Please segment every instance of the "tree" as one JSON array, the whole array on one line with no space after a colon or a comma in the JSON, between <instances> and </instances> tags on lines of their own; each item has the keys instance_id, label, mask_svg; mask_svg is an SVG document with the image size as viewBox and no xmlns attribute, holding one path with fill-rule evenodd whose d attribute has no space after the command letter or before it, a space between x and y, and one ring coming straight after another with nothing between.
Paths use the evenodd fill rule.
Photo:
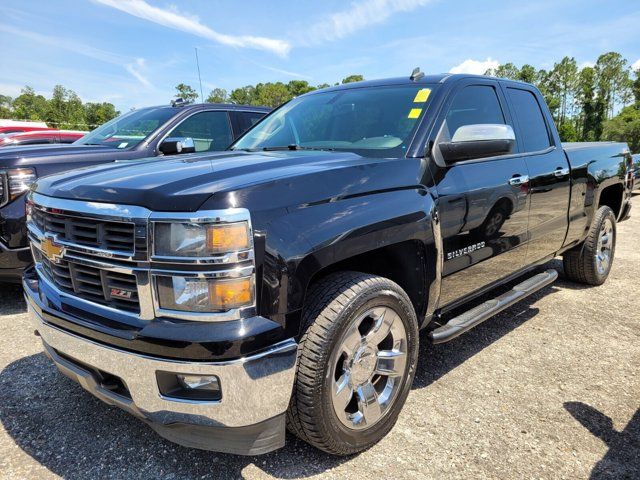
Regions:
<instances>
[{"instance_id":1,"label":"tree","mask_svg":"<svg viewBox=\"0 0 640 480\"><path fill-rule=\"evenodd\" d=\"M16 119L25 120L45 120L48 107L46 98L41 95L36 95L32 87L26 86L21 90L21 94L13 101L13 110L12 117Z\"/></svg>"},{"instance_id":2,"label":"tree","mask_svg":"<svg viewBox=\"0 0 640 480\"><path fill-rule=\"evenodd\" d=\"M113 104L106 102L100 103L87 103L84 105L85 111L85 117L88 129L93 129L119 115L119 112L115 108Z\"/></svg>"},{"instance_id":3,"label":"tree","mask_svg":"<svg viewBox=\"0 0 640 480\"><path fill-rule=\"evenodd\" d=\"M605 122L603 128L603 139L616 141L627 142L632 152L640 152L640 108L637 104L623 108L617 116Z\"/></svg>"},{"instance_id":4,"label":"tree","mask_svg":"<svg viewBox=\"0 0 640 480\"><path fill-rule=\"evenodd\" d=\"M229 101L229 97L228 93L225 89L221 88L214 88L210 93L205 102L214 103L226 103Z\"/></svg>"},{"instance_id":5,"label":"tree","mask_svg":"<svg viewBox=\"0 0 640 480\"><path fill-rule=\"evenodd\" d=\"M528 64L524 64L521 68L518 74L518 80L532 84L536 84L538 80L538 73L533 66Z\"/></svg>"},{"instance_id":6,"label":"tree","mask_svg":"<svg viewBox=\"0 0 640 480\"><path fill-rule=\"evenodd\" d=\"M199 96L197 92L190 86L183 83L179 83L175 88L177 92L175 96L177 98L182 98L185 102L190 103L194 102Z\"/></svg>"},{"instance_id":7,"label":"tree","mask_svg":"<svg viewBox=\"0 0 640 480\"><path fill-rule=\"evenodd\" d=\"M296 97L302 95L311 91L315 90L316 88L310 85L307 81L301 80L292 80L287 84L287 88L289 92L292 97Z\"/></svg>"},{"instance_id":8,"label":"tree","mask_svg":"<svg viewBox=\"0 0 640 480\"><path fill-rule=\"evenodd\" d=\"M62 126L62 128L71 129L75 129L77 130L86 128L86 123L85 110L81 100L75 92L68 90L65 108L65 122Z\"/></svg>"},{"instance_id":9,"label":"tree","mask_svg":"<svg viewBox=\"0 0 640 480\"><path fill-rule=\"evenodd\" d=\"M363 81L364 79L363 75L355 74L354 75L350 75L343 79L341 83L344 84L355 82Z\"/></svg>"},{"instance_id":10,"label":"tree","mask_svg":"<svg viewBox=\"0 0 640 480\"><path fill-rule=\"evenodd\" d=\"M638 68L635 72L636 77L631 86L633 97L636 105L640 105L640 68Z\"/></svg>"},{"instance_id":11,"label":"tree","mask_svg":"<svg viewBox=\"0 0 640 480\"><path fill-rule=\"evenodd\" d=\"M232 103L242 105L252 105L255 97L255 87L249 84L248 86L237 88L232 91L229 97L229 99Z\"/></svg>"},{"instance_id":12,"label":"tree","mask_svg":"<svg viewBox=\"0 0 640 480\"><path fill-rule=\"evenodd\" d=\"M605 114L606 107L603 98L597 96L596 91L597 87L596 82L596 72L595 68L587 66L582 69L578 76L577 100L580 106L581 113L579 117L579 138L583 141L592 141L599 140L601 133L601 121Z\"/></svg>"},{"instance_id":13,"label":"tree","mask_svg":"<svg viewBox=\"0 0 640 480\"><path fill-rule=\"evenodd\" d=\"M255 86L255 97L253 100L253 105L262 105L272 107L276 107L290 100L292 96L286 85L281 82L277 82L273 83L270 82L266 83L260 83Z\"/></svg>"},{"instance_id":14,"label":"tree","mask_svg":"<svg viewBox=\"0 0 640 480\"><path fill-rule=\"evenodd\" d=\"M494 69L490 69L485 72L485 75L493 76L494 77L510 79L514 80L518 80L520 75L520 70L511 62L501 65Z\"/></svg>"},{"instance_id":15,"label":"tree","mask_svg":"<svg viewBox=\"0 0 640 480\"><path fill-rule=\"evenodd\" d=\"M65 121L67 116L66 111L66 102L68 94L67 90L61 85L56 85L53 90L51 99L47 103L46 120L52 127L60 128Z\"/></svg>"},{"instance_id":16,"label":"tree","mask_svg":"<svg viewBox=\"0 0 640 480\"><path fill-rule=\"evenodd\" d=\"M561 141L566 142L574 142L578 141L578 134L572 122L566 121L568 122L562 123L558 126L558 131Z\"/></svg>"},{"instance_id":17,"label":"tree","mask_svg":"<svg viewBox=\"0 0 640 480\"><path fill-rule=\"evenodd\" d=\"M10 96L2 95L0 93L0 118L9 118L12 116L13 108L13 100Z\"/></svg>"},{"instance_id":18,"label":"tree","mask_svg":"<svg viewBox=\"0 0 640 480\"><path fill-rule=\"evenodd\" d=\"M578 84L578 69L576 61L573 57L564 57L560 62L555 64L551 72L557 87L560 103L558 119L558 123L562 124L573 111L573 104Z\"/></svg>"},{"instance_id":19,"label":"tree","mask_svg":"<svg viewBox=\"0 0 640 480\"><path fill-rule=\"evenodd\" d=\"M617 105L626 103L630 100L632 83L627 66L627 61L618 52L609 52L599 56L596 62L595 69L597 77L597 93L603 100L606 106L605 113L607 118L611 118L614 114L615 109Z\"/></svg>"}]
</instances>

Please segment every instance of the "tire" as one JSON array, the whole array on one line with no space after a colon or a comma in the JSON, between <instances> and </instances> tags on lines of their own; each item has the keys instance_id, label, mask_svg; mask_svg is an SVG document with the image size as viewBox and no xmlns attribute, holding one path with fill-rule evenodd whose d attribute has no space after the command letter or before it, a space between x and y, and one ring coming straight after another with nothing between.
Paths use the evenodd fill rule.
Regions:
<instances>
[{"instance_id":1,"label":"tire","mask_svg":"<svg viewBox=\"0 0 640 480\"><path fill-rule=\"evenodd\" d=\"M607 205L598 209L595 215L586 240L580 245L568 251L563 254L563 264L566 277L575 282L596 286L604 283L609 275L614 260L616 236L616 219L612 210ZM608 261L604 262L598 260L598 254L602 259L606 253ZM605 242L603 236L606 231L610 232Z\"/></svg>"},{"instance_id":2,"label":"tire","mask_svg":"<svg viewBox=\"0 0 640 480\"><path fill-rule=\"evenodd\" d=\"M350 455L367 449L384 437L393 427L404 404L414 378L418 352L418 325L415 310L406 293L395 283L385 278L356 272L341 272L330 275L311 288L303 313L303 332L299 345L298 361L295 384L287 417L289 429L304 441L326 452L336 455ZM389 332L380 343L375 343L384 336L388 326ZM375 370L366 381L373 364Z\"/></svg>"}]
</instances>

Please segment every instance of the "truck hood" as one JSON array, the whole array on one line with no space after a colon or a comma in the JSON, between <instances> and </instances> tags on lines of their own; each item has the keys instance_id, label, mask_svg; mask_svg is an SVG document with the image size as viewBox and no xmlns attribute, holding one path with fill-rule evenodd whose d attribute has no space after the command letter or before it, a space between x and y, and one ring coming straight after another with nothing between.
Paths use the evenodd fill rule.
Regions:
<instances>
[{"instance_id":1,"label":"truck hood","mask_svg":"<svg viewBox=\"0 0 640 480\"><path fill-rule=\"evenodd\" d=\"M200 154L184 155L163 159L156 158L110 163L41 178L37 181L36 191L44 195L68 199L143 206L154 211L195 211L213 195L247 189L278 185L275 196L269 198L275 207L279 197L286 195L288 190L304 191L289 199L297 203L314 202L337 196L363 193L367 191L407 187L419 184L416 159L391 159L369 158L347 152L287 151L253 153L236 151L204 155ZM293 178L299 178L300 182L292 182Z\"/></svg>"},{"instance_id":2,"label":"truck hood","mask_svg":"<svg viewBox=\"0 0 640 480\"><path fill-rule=\"evenodd\" d=\"M63 155L71 155L75 154L90 155L94 153L104 154L108 150L117 151L111 147L91 145L57 144L59 145L41 145L4 147L0 149L0 166L3 161L17 159L39 159L45 157L55 157Z\"/></svg>"}]
</instances>

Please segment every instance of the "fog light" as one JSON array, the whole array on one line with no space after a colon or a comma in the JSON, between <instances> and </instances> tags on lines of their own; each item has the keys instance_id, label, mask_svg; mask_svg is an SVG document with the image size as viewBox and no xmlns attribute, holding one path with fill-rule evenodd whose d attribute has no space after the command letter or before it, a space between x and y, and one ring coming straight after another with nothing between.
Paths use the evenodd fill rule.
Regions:
<instances>
[{"instance_id":1,"label":"fog light","mask_svg":"<svg viewBox=\"0 0 640 480\"><path fill-rule=\"evenodd\" d=\"M168 399L194 401L220 401L222 397L222 393L219 378L214 375L187 374L178 374L171 372L156 371L156 374L159 390L162 396Z\"/></svg>"},{"instance_id":2,"label":"fog light","mask_svg":"<svg viewBox=\"0 0 640 480\"><path fill-rule=\"evenodd\" d=\"M219 384L217 376L186 375L178 374L177 377L180 384L186 388L194 390L200 390L219 391Z\"/></svg>"}]
</instances>

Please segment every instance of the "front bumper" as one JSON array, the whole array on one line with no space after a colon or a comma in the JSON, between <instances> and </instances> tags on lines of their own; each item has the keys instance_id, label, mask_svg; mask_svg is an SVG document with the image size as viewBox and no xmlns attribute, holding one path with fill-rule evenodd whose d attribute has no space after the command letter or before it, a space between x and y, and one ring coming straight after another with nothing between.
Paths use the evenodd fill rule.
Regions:
<instances>
[{"instance_id":1,"label":"front bumper","mask_svg":"<svg viewBox=\"0 0 640 480\"><path fill-rule=\"evenodd\" d=\"M47 323L32 306L27 288L26 295L34 326L42 338L45 351L62 373L74 380L91 393L106 403L120 407L146 422L163 437L185 446L228 453L252 455L268 452L284 446L285 430L285 413L288 406L294 379L297 345L293 339L285 340L260 353L240 359L220 362L186 362L147 356L118 349L83 338ZM156 377L157 371L190 374L215 375L220 379L222 398L218 401L179 400L162 396ZM101 383L101 371L120 379L127 390L116 392Z\"/></svg>"}]
</instances>

